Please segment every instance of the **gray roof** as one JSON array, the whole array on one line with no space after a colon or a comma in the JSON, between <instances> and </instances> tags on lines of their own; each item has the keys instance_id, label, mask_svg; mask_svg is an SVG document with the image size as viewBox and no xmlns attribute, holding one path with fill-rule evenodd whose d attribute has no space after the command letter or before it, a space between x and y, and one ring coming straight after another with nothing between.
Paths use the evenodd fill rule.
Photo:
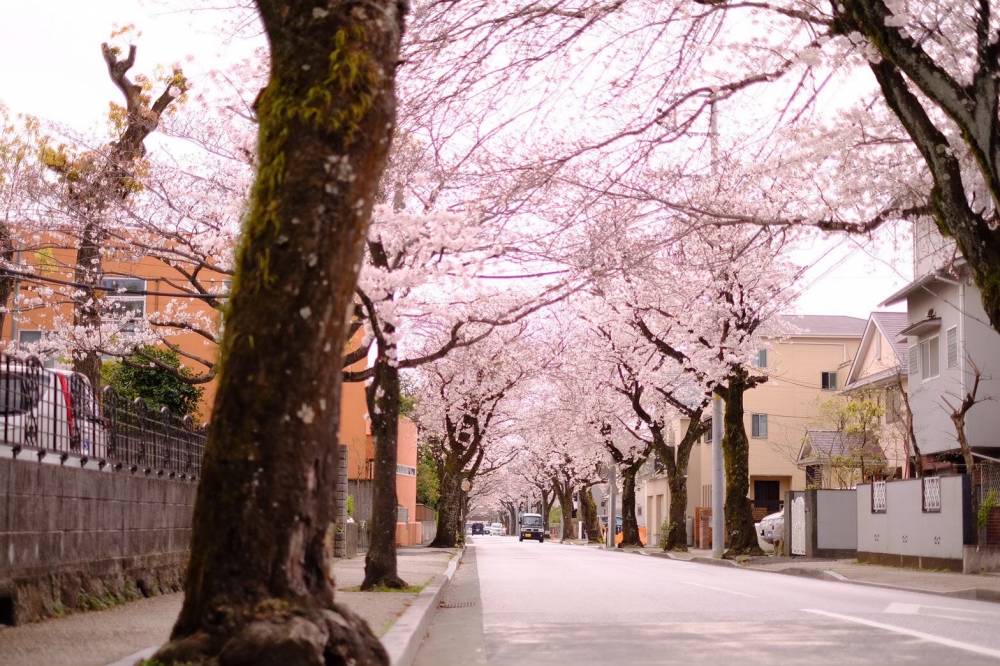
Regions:
<instances>
[{"instance_id":1,"label":"gray roof","mask_svg":"<svg viewBox=\"0 0 1000 666\"><path fill-rule=\"evenodd\" d=\"M871 317L882 332L890 341L894 351L904 372L906 371L907 359L907 340L899 334L908 324L908 314L904 312L872 312Z\"/></svg>"},{"instance_id":2,"label":"gray roof","mask_svg":"<svg viewBox=\"0 0 1000 666\"><path fill-rule=\"evenodd\" d=\"M780 322L793 328L795 332L790 332L789 336L846 337L861 337L867 324L866 320L854 317L837 315L790 315L786 314L777 316Z\"/></svg>"},{"instance_id":3,"label":"gray roof","mask_svg":"<svg viewBox=\"0 0 1000 666\"><path fill-rule=\"evenodd\" d=\"M806 433L806 439L799 456L799 463L814 460L825 460L837 456L849 456L862 450L869 455L875 458L884 458L884 454L876 442L872 441L864 442L860 436L847 434L837 430L808 429Z\"/></svg>"}]
</instances>

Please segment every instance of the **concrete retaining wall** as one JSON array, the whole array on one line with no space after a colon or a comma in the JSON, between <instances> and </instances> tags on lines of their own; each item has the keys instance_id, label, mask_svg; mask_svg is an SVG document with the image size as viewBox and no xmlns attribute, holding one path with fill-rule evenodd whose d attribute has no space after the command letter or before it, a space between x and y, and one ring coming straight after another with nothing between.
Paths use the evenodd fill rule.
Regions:
<instances>
[{"instance_id":1,"label":"concrete retaining wall","mask_svg":"<svg viewBox=\"0 0 1000 666\"><path fill-rule=\"evenodd\" d=\"M194 482L152 477L121 471L87 470L72 466L37 462L32 458L20 459L0 459L0 608L4 608L0 622L18 625L75 609L100 608L131 598L181 589L187 559L196 486Z\"/></svg>"}]
</instances>

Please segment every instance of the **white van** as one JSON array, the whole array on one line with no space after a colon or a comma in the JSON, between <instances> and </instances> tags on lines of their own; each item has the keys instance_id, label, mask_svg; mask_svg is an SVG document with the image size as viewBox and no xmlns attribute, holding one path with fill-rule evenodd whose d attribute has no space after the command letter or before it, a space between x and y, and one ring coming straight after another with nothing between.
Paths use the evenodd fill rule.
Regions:
<instances>
[{"instance_id":1,"label":"white van","mask_svg":"<svg viewBox=\"0 0 1000 666\"><path fill-rule=\"evenodd\" d=\"M505 531L502 524L498 522L494 522L489 527L489 534L495 536L502 536Z\"/></svg>"},{"instance_id":2,"label":"white van","mask_svg":"<svg viewBox=\"0 0 1000 666\"><path fill-rule=\"evenodd\" d=\"M106 457L107 443L107 429L89 381L84 375L67 370L44 368L36 362L4 357L0 361L0 443L8 446L15 450L28 449L89 457Z\"/></svg>"}]
</instances>

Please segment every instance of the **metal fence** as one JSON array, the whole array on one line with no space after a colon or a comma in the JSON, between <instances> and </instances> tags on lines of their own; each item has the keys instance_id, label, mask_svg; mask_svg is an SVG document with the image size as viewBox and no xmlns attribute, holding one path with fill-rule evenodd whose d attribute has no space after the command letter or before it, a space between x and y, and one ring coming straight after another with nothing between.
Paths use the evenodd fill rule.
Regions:
<instances>
[{"instance_id":1,"label":"metal fence","mask_svg":"<svg viewBox=\"0 0 1000 666\"><path fill-rule=\"evenodd\" d=\"M204 430L195 427L190 417L180 418L163 408L159 411L149 410L140 398L130 402L120 399L109 386L96 397L86 377L66 370L45 369L37 358L0 355L0 443L9 446L16 457L24 451L33 451L40 459L49 454L58 455L64 462L72 456L84 464L94 460L98 465L181 478L199 477L206 436Z\"/></svg>"},{"instance_id":2,"label":"metal fence","mask_svg":"<svg viewBox=\"0 0 1000 666\"><path fill-rule=\"evenodd\" d=\"M973 483L977 505L980 506L984 503L991 492L995 493L995 497L1000 498L1000 464L990 462L975 465L973 472Z\"/></svg>"}]
</instances>

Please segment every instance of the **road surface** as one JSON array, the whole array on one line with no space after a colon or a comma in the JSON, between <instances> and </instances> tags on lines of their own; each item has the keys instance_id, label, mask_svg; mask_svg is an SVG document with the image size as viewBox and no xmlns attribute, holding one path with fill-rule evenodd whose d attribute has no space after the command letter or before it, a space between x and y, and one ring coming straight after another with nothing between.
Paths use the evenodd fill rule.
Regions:
<instances>
[{"instance_id":1,"label":"road surface","mask_svg":"<svg viewBox=\"0 0 1000 666\"><path fill-rule=\"evenodd\" d=\"M946 665L1000 663L1000 604L750 571L556 543L519 542L509 537L476 536L445 595L415 662L419 666L591 664L631 666L661 664L942 664Z\"/></svg>"}]
</instances>

